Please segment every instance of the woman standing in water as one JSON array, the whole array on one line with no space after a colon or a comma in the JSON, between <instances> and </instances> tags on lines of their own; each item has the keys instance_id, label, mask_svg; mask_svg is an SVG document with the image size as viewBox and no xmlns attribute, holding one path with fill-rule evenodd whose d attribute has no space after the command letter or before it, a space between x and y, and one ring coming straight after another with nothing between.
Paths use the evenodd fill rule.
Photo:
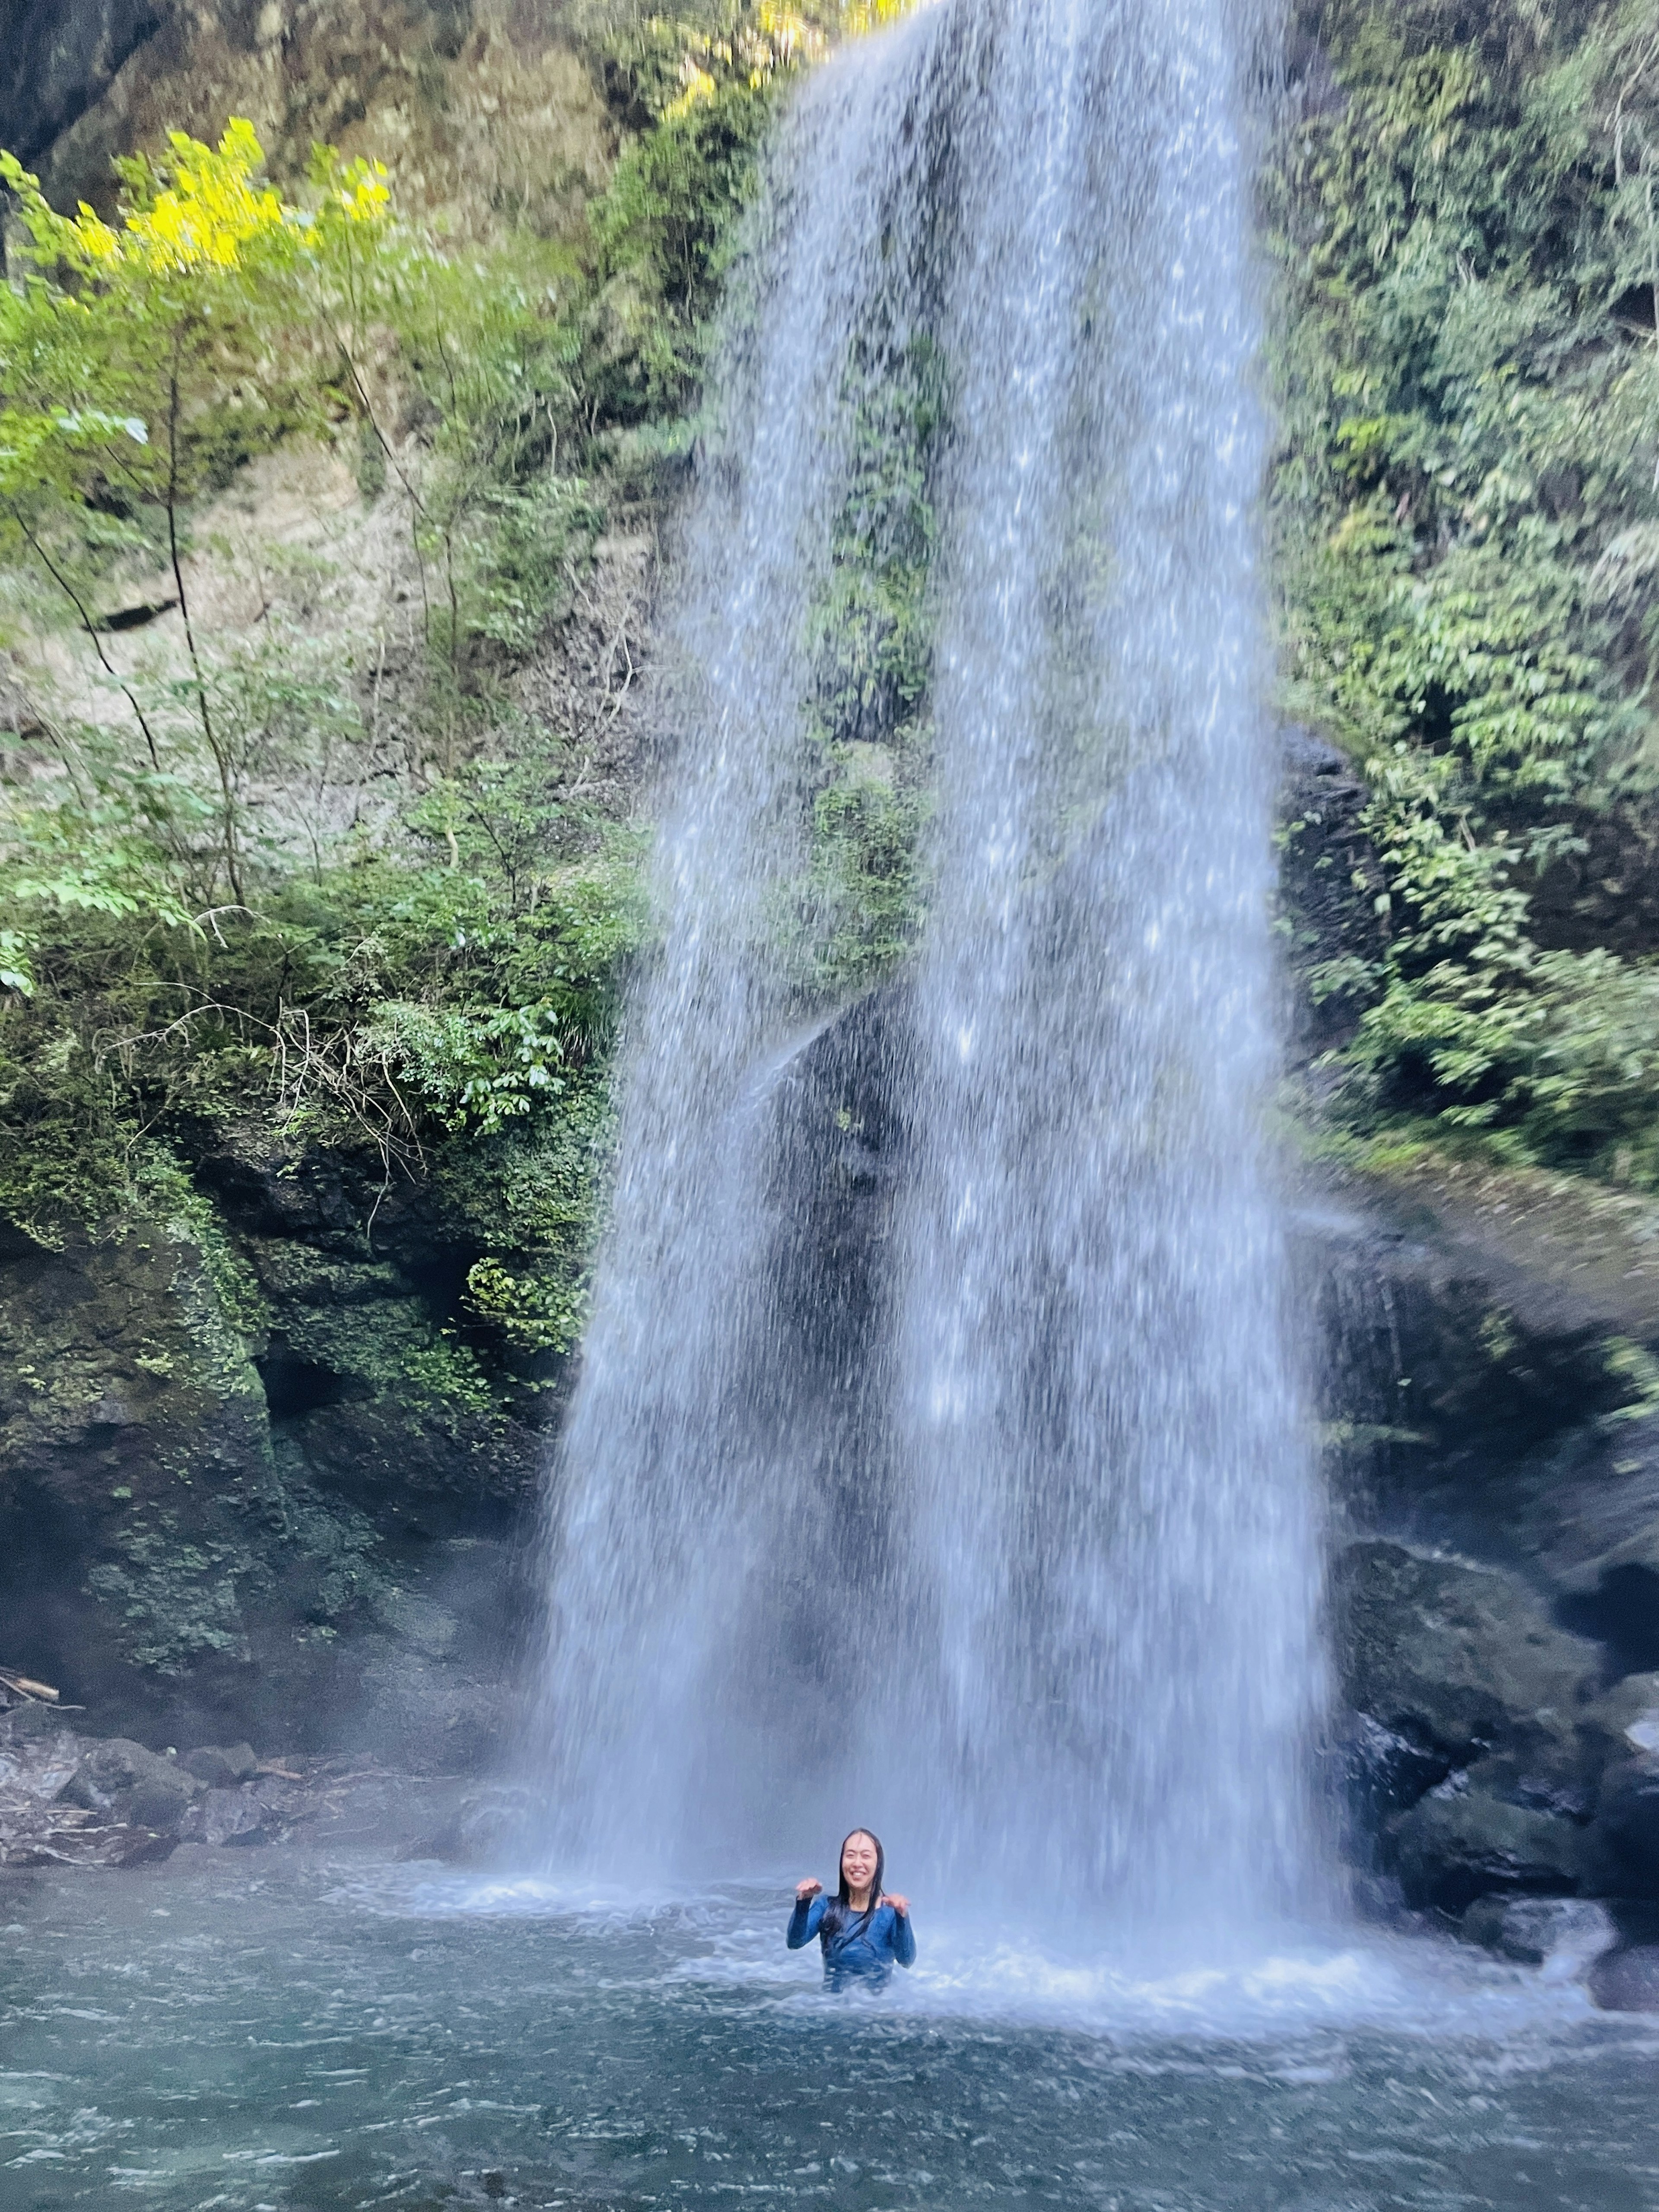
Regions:
<instances>
[{"instance_id":1,"label":"woman standing in water","mask_svg":"<svg viewBox=\"0 0 1659 2212\"><path fill-rule=\"evenodd\" d=\"M854 1984L878 1989L888 1982L894 1962L907 1968L915 1960L915 1943L905 1896L883 1894L884 1854L878 1838L867 1830L852 1831L842 1846L838 1894L828 1899L815 1877L799 1882L786 1939L790 1950L802 1948L817 1935L823 1954L826 1988L839 1990Z\"/></svg>"}]
</instances>

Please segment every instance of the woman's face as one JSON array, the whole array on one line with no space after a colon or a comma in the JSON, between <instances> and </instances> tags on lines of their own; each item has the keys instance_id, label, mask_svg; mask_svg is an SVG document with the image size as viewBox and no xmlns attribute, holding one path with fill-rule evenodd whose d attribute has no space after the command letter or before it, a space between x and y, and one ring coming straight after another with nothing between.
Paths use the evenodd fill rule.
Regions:
<instances>
[{"instance_id":1,"label":"woman's face","mask_svg":"<svg viewBox=\"0 0 1659 2212\"><path fill-rule=\"evenodd\" d=\"M867 1889L874 1878L878 1856L875 1843L868 1834L859 1831L850 1837L844 1845L842 1860L842 1872L850 1891L856 1893Z\"/></svg>"}]
</instances>

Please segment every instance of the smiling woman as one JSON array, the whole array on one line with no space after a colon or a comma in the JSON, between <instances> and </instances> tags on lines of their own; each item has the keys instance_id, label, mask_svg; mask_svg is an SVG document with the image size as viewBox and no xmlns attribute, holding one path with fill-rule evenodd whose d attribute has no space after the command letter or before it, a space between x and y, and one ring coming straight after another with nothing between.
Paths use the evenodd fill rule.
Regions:
<instances>
[{"instance_id":1,"label":"smiling woman","mask_svg":"<svg viewBox=\"0 0 1659 2212\"><path fill-rule=\"evenodd\" d=\"M836 1990L856 1985L879 1988L888 1983L894 1963L908 1968L915 1961L916 1948L906 1897L884 1892L884 1852L878 1837L861 1828L848 1834L842 1847L838 1892L834 1899L824 1898L817 1878L808 1877L799 1882L786 1939L790 1950L803 1948L817 1934L823 1951L826 1988Z\"/></svg>"}]
</instances>

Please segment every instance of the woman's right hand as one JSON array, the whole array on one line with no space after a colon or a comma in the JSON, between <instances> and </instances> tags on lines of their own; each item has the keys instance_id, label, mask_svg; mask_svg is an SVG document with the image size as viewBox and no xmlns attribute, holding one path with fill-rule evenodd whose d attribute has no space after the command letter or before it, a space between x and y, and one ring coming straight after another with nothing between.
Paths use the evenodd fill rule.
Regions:
<instances>
[{"instance_id":1,"label":"woman's right hand","mask_svg":"<svg viewBox=\"0 0 1659 2212\"><path fill-rule=\"evenodd\" d=\"M795 1893L797 1904L804 1903L821 1891L823 1886L816 1878L807 1877L798 1883Z\"/></svg>"}]
</instances>

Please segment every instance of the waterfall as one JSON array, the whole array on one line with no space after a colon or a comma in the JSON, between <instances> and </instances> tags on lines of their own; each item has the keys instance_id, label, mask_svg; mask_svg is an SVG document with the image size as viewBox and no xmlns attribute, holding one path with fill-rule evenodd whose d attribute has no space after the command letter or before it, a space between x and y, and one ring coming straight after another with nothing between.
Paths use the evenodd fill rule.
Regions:
<instances>
[{"instance_id":1,"label":"waterfall","mask_svg":"<svg viewBox=\"0 0 1659 2212\"><path fill-rule=\"evenodd\" d=\"M775 149L764 216L714 381L720 404L689 529L670 654L678 764L659 853L662 942L631 1007L613 1220L551 1500L550 1647L537 1729L562 1857L624 1874L764 1865L873 1821L910 1872L969 1894L1028 1893L1152 1942L1175 1930L1212 1950L1293 1914L1316 1879L1306 1752L1319 1702L1318 1534L1306 1421L1287 1345L1287 1271L1261 1119L1279 1050L1269 920L1273 768L1253 503L1261 467L1244 80L1262 27L1239 0L942 0L896 32L849 50L804 88ZM927 833L927 926L878 1025L897 1182L872 1297L848 1321L810 1232L824 1201L784 1101L824 1020L781 945L809 845L814 775L807 630L852 465L844 368L874 329L890 349L925 333L951 383L933 581L935 802Z\"/></svg>"}]
</instances>

